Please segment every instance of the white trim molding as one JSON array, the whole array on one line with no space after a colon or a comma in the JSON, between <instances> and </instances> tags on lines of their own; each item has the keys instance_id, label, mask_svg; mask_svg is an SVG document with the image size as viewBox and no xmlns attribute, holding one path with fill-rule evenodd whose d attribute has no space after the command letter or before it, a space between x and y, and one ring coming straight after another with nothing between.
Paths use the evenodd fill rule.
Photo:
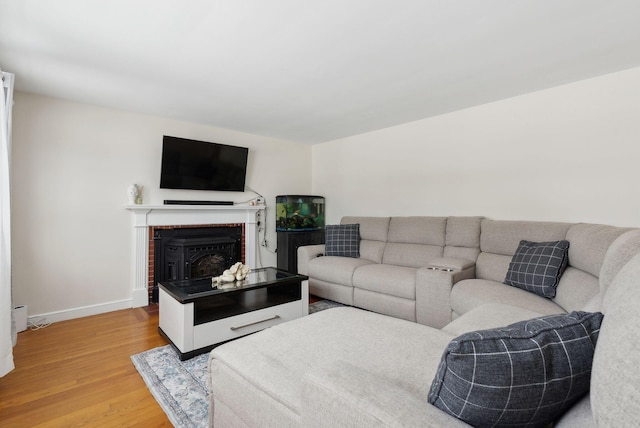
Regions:
<instances>
[{"instance_id":1,"label":"white trim molding","mask_svg":"<svg viewBox=\"0 0 640 428\"><path fill-rule=\"evenodd\" d=\"M132 308L132 303L130 299L126 299L124 300L116 301L80 307L33 315L28 316L28 321L29 325L36 325L44 322L51 323L63 321L90 316L120 310Z\"/></svg>"},{"instance_id":2,"label":"white trim molding","mask_svg":"<svg viewBox=\"0 0 640 428\"><path fill-rule=\"evenodd\" d=\"M222 205L126 205L125 208L133 213L133 248L132 303L132 307L140 307L149 305L148 290L149 226L159 226L243 223L245 227L245 262L250 268L255 269L257 264L258 238L258 228L261 212L265 206L235 205L230 206Z\"/></svg>"}]
</instances>

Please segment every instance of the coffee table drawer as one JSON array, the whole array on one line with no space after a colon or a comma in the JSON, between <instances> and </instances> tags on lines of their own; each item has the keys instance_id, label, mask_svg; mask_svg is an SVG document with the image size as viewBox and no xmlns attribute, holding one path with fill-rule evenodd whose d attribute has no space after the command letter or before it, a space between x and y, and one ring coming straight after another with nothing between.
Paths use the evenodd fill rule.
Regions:
<instances>
[{"instance_id":1,"label":"coffee table drawer","mask_svg":"<svg viewBox=\"0 0 640 428\"><path fill-rule=\"evenodd\" d=\"M194 333L192 349L196 349L208 346L213 343L218 343L241 337L280 323L298 318L304 315L300 301L296 301L267 308L194 326Z\"/></svg>"}]
</instances>

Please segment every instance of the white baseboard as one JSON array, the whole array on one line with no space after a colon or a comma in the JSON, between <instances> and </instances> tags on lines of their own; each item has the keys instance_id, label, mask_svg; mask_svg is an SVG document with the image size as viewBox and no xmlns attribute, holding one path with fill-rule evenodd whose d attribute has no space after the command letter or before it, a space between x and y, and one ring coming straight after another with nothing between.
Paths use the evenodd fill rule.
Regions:
<instances>
[{"instance_id":1,"label":"white baseboard","mask_svg":"<svg viewBox=\"0 0 640 428\"><path fill-rule=\"evenodd\" d=\"M45 321L51 323L56 322L84 317L123 309L132 308L132 300L129 299L124 300L99 304L53 312L34 315L29 315L28 320L29 324L36 323L41 323Z\"/></svg>"}]
</instances>

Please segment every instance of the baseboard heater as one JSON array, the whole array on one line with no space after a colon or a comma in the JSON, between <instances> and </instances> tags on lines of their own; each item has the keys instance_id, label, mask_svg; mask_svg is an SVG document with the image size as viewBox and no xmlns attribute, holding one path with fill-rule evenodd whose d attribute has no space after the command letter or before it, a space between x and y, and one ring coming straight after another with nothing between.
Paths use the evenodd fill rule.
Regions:
<instances>
[{"instance_id":1,"label":"baseboard heater","mask_svg":"<svg viewBox=\"0 0 640 428\"><path fill-rule=\"evenodd\" d=\"M232 201L217 201L195 200L164 200L164 205L232 205L235 203Z\"/></svg>"}]
</instances>

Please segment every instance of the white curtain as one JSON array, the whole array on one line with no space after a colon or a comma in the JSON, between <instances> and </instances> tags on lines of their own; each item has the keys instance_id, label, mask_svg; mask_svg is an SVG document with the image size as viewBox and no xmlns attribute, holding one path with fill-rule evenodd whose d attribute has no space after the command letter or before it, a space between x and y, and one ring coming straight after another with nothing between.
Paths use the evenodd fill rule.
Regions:
<instances>
[{"instance_id":1,"label":"white curtain","mask_svg":"<svg viewBox=\"0 0 640 428\"><path fill-rule=\"evenodd\" d=\"M13 315L12 291L11 286L11 234L10 201L10 169L11 147L11 115L13 100L13 92L14 74L5 73L0 70L2 78L2 91L0 91L0 377L14 369L12 349L16 340L16 330Z\"/></svg>"}]
</instances>

